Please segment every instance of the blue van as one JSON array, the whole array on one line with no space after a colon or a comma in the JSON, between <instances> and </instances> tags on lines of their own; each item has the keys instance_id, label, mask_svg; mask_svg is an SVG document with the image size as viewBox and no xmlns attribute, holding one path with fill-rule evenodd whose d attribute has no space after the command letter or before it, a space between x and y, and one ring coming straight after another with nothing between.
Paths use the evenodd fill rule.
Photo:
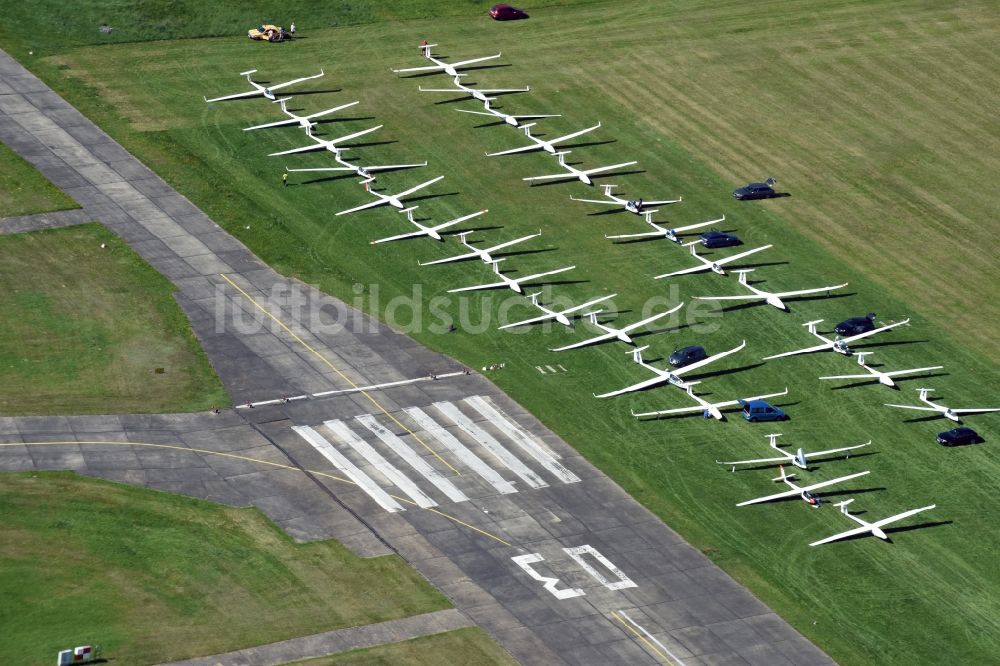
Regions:
<instances>
[{"instance_id":1,"label":"blue van","mask_svg":"<svg viewBox=\"0 0 1000 666\"><path fill-rule=\"evenodd\" d=\"M740 400L739 403L742 407L742 414L745 419L750 422L765 421L781 421L788 420L788 416L781 408L771 405L763 400L751 400L753 401Z\"/></svg>"}]
</instances>

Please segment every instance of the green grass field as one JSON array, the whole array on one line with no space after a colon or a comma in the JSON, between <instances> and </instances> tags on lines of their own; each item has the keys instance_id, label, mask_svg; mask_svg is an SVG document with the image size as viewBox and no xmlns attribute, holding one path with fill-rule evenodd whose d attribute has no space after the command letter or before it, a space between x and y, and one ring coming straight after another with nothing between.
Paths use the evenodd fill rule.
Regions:
<instances>
[{"instance_id":1,"label":"green grass field","mask_svg":"<svg viewBox=\"0 0 1000 666\"><path fill-rule=\"evenodd\" d=\"M0 609L0 644L8 664L48 664L59 649L92 642L102 645L104 657L121 664L156 663L223 652L339 628L384 621L448 607L448 602L398 557L358 558L335 541L296 544L254 509L232 509L207 502L60 473L22 473L0 475L0 587L5 602ZM470 641L491 655L482 641Z\"/></svg>"},{"instance_id":2,"label":"green grass field","mask_svg":"<svg viewBox=\"0 0 1000 666\"><path fill-rule=\"evenodd\" d=\"M466 666L503 666L517 663L481 630L477 628L468 628L365 649L356 650L320 658L290 662L285 666L395 666L403 663L409 666L436 666L440 664L462 664Z\"/></svg>"},{"instance_id":3,"label":"green grass field","mask_svg":"<svg viewBox=\"0 0 1000 666\"><path fill-rule=\"evenodd\" d=\"M172 296L173 286L118 238L98 223L80 226L0 237L0 366L0 415L194 411L231 402Z\"/></svg>"},{"instance_id":4,"label":"green grass field","mask_svg":"<svg viewBox=\"0 0 1000 666\"><path fill-rule=\"evenodd\" d=\"M69 197L60 191L30 164L0 142L0 217L9 217L77 208L77 204Z\"/></svg>"},{"instance_id":5,"label":"green grass field","mask_svg":"<svg viewBox=\"0 0 1000 666\"><path fill-rule=\"evenodd\" d=\"M998 486L997 415L970 419L988 444L959 450L941 450L932 439L948 422L906 422L909 414L881 406L883 402L916 403L916 386L932 386L948 405L990 406L1000 394L997 344L996 207L989 195L997 175L997 56L986 47L998 20L990 2L941 7L924 3L779 3L602 3L533 9L530 22L493 24L478 5L462 15L306 31L307 39L274 48L235 37L68 49L33 60L15 54L272 265L384 317L389 300L417 289L425 311L414 337L475 367L505 361L494 381L843 664L987 663L1000 651L998 523L980 507ZM579 267L551 294L580 300L615 291L619 321L633 321L654 297L662 308L697 295L739 293L732 278L693 275L667 284L649 277L689 265L682 249L664 241L612 246L603 234L644 231L640 219L627 215L587 216L596 209L567 199L592 193L579 183L530 188L519 178L553 172L553 159L543 155L486 159L482 151L521 145L516 130L486 126L452 109L477 107L416 89L447 82L443 77L398 80L388 69L421 64L415 46L426 37L455 60L504 51L503 66L472 72L482 87L533 86L530 94L502 98L505 112L564 114L537 127L550 136L604 122L571 156L591 167L636 158L643 172L611 179L636 197L685 196L658 217L676 226L723 215L749 246L774 242L753 278L776 290L850 281L844 297L791 303L791 315L761 305L712 317L704 305L676 323L680 330L641 338L651 360L693 342L718 352L747 339L747 351L718 367L746 369L707 378L700 391L717 400L790 387L785 405L793 420L777 429L791 445L815 449L874 440L870 455L825 465L806 479L873 470L849 495L872 518L935 502L939 508L921 521L939 525L898 534L892 546L871 539L811 550L806 543L851 526L832 509L812 511L799 502L734 510L735 502L772 491L767 470L730 474L713 460L764 455L771 426L684 419L637 423L628 411L687 406L689 401L672 387L599 403L589 395L645 378L618 344L555 356L544 349L580 338L565 331L496 332L496 318L508 296L496 294L440 306L462 329L444 336L427 329L428 306L449 288L489 279L482 264L419 269L415 262L455 252L456 242L369 246L369 240L406 230L399 214L384 210L336 219L332 213L367 200L352 179L300 178L280 188L282 167L331 165L326 155L267 158L266 153L306 143L297 129L244 133L239 128L278 117L260 100L206 106L199 96L243 90L237 72L254 68L274 82L326 69L328 77L298 91L293 107L314 111L359 98L357 112L320 125L329 137L384 123L377 145L351 151L366 165L428 159L428 169L384 175L378 184L392 192L445 173L419 210L437 222L487 207L485 242L544 230L531 248L548 251L510 257L504 267L526 274L571 263ZM898 394L875 385L840 390L816 377L852 372L851 360L831 354L759 363L762 356L811 344L802 322L823 317L828 324L872 310L886 321L912 317L911 325L874 340L872 361L890 369L945 364L939 376L904 383ZM792 197L740 205L728 196L733 186L770 175ZM556 362L569 372L541 375L534 367ZM511 317L530 315L518 304Z\"/></svg>"}]
</instances>

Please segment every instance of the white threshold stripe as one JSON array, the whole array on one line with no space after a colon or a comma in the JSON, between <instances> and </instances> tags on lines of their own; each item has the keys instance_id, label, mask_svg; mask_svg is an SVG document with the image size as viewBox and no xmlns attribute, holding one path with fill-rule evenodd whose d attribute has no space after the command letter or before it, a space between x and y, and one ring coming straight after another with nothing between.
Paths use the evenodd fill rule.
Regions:
<instances>
[{"instance_id":1,"label":"white threshold stripe","mask_svg":"<svg viewBox=\"0 0 1000 666\"><path fill-rule=\"evenodd\" d=\"M453 404L449 402L434 403L434 407L485 448L510 470L533 488L547 487L548 485L542 478L508 451L494 438L475 424Z\"/></svg>"},{"instance_id":2,"label":"white threshold stripe","mask_svg":"<svg viewBox=\"0 0 1000 666\"><path fill-rule=\"evenodd\" d=\"M384 491L369 477L333 447L333 445L311 427L307 426L293 426L293 430L301 436L332 464L363 490L378 504L388 512L397 512L405 510L399 503Z\"/></svg>"},{"instance_id":3,"label":"white threshold stripe","mask_svg":"<svg viewBox=\"0 0 1000 666\"><path fill-rule=\"evenodd\" d=\"M637 623L622 610L619 610L618 613L631 624L640 631L651 641L657 645L661 649L679 666L684 666L683 661L676 656L648 631L643 627Z\"/></svg>"},{"instance_id":4,"label":"white threshold stripe","mask_svg":"<svg viewBox=\"0 0 1000 666\"><path fill-rule=\"evenodd\" d=\"M431 417L418 407L411 407L403 410L419 427L424 432L428 433L467 467L476 473L501 494L509 494L517 492L513 484L505 479L474 453L464 446L457 438L436 422Z\"/></svg>"},{"instance_id":5,"label":"white threshold stripe","mask_svg":"<svg viewBox=\"0 0 1000 666\"><path fill-rule=\"evenodd\" d=\"M390 482L394 484L414 501L420 508L428 508L437 506L436 502L428 496L409 478L390 463L366 442L355 434L344 422L337 420L324 421L324 426L337 436L340 440L350 446L370 464L381 472Z\"/></svg>"},{"instance_id":6,"label":"white threshold stripe","mask_svg":"<svg viewBox=\"0 0 1000 666\"><path fill-rule=\"evenodd\" d=\"M360 387L326 391L309 394L305 394L284 398L272 399L260 401L253 401L235 406L234 409L246 409L254 407L278 404L311 398L317 398L326 396L359 392L377 390L427 381L432 381L464 375L465 371L460 371L437 375L404 380Z\"/></svg>"},{"instance_id":7,"label":"white threshold stripe","mask_svg":"<svg viewBox=\"0 0 1000 666\"><path fill-rule=\"evenodd\" d=\"M546 469L564 483L578 483L581 479L557 460L558 456L523 429L499 409L495 407L489 399L482 396L470 396L463 401L482 415Z\"/></svg>"},{"instance_id":8,"label":"white threshold stripe","mask_svg":"<svg viewBox=\"0 0 1000 666\"><path fill-rule=\"evenodd\" d=\"M429 481L453 502L459 502L468 501L468 497L448 479L421 457L398 436L380 424L373 415L363 415L354 417L357 421L374 434L398 456Z\"/></svg>"}]
</instances>

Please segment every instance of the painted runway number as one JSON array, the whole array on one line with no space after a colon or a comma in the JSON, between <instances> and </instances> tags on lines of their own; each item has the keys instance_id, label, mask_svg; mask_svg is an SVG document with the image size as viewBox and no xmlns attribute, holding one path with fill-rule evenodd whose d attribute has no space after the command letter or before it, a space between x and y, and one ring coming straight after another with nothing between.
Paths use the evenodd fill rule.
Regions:
<instances>
[{"instance_id":1,"label":"painted runway number","mask_svg":"<svg viewBox=\"0 0 1000 666\"><path fill-rule=\"evenodd\" d=\"M639 586L625 574L595 548L589 545L581 546L563 549L580 567L607 589L612 590L619 590ZM558 589L559 579L554 577L544 576L533 568L532 564L544 561L544 557L539 553L531 553L510 558L535 580L543 583L543 587L558 599L562 600L586 595L581 588L568 588ZM612 582L599 571L584 560L584 555L590 555L608 571L612 573L617 580Z\"/></svg>"}]
</instances>

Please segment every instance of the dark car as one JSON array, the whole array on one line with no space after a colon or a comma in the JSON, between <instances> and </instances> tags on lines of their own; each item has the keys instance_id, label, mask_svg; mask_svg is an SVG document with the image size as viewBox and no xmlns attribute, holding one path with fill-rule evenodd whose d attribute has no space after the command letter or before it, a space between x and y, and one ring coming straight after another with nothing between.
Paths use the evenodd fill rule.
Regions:
<instances>
[{"instance_id":1,"label":"dark car","mask_svg":"<svg viewBox=\"0 0 1000 666\"><path fill-rule=\"evenodd\" d=\"M936 440L940 444L948 447L964 445L976 444L984 440L972 428L960 427L938 434Z\"/></svg>"},{"instance_id":2,"label":"dark car","mask_svg":"<svg viewBox=\"0 0 1000 666\"><path fill-rule=\"evenodd\" d=\"M490 16L495 20L514 20L527 19L529 15L522 10L506 4L496 4L490 10Z\"/></svg>"},{"instance_id":3,"label":"dark car","mask_svg":"<svg viewBox=\"0 0 1000 666\"><path fill-rule=\"evenodd\" d=\"M763 199L778 196L772 186L777 180L773 178L769 178L764 182L750 183L733 191L732 195L735 199L740 200Z\"/></svg>"},{"instance_id":4,"label":"dark car","mask_svg":"<svg viewBox=\"0 0 1000 666\"><path fill-rule=\"evenodd\" d=\"M875 324L874 322L876 314L873 312L863 317L854 317L841 322L836 326L834 330L836 334L844 336L850 336L865 333L875 329Z\"/></svg>"},{"instance_id":5,"label":"dark car","mask_svg":"<svg viewBox=\"0 0 1000 666\"><path fill-rule=\"evenodd\" d=\"M717 248L733 246L742 244L740 240L736 235L726 233L715 229L700 234L700 243L707 248Z\"/></svg>"},{"instance_id":6,"label":"dark car","mask_svg":"<svg viewBox=\"0 0 1000 666\"><path fill-rule=\"evenodd\" d=\"M682 348L676 350L669 356L668 361L673 367L683 367L695 362L705 359L707 356L705 349L703 347L695 345Z\"/></svg>"}]
</instances>

